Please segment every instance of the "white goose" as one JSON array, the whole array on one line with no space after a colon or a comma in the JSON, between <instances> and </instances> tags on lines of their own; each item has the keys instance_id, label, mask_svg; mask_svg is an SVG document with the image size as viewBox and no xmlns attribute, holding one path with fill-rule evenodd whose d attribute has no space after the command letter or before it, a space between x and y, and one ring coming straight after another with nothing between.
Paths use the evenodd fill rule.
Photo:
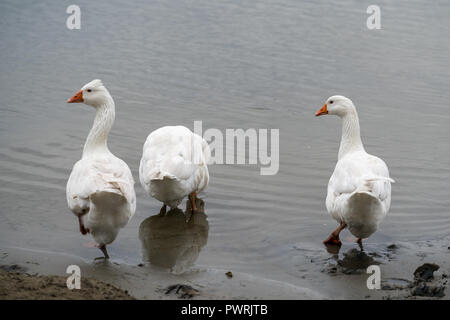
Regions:
<instances>
[{"instance_id":1,"label":"white goose","mask_svg":"<svg viewBox=\"0 0 450 320\"><path fill-rule=\"evenodd\" d=\"M143 147L143 154L140 163L139 173L140 181L144 189L153 197L163 203L160 213L165 214L167 207L176 208L186 196L188 196L194 212L197 210L195 202L197 193L205 189L209 181L209 175L207 164L210 158L210 150L206 141L200 136L194 133L189 129L183 126L165 126L154 131L149 134Z\"/></svg>"},{"instance_id":2,"label":"white goose","mask_svg":"<svg viewBox=\"0 0 450 320\"><path fill-rule=\"evenodd\" d=\"M395 182L389 176L388 168L383 160L366 152L361 141L359 121L355 107L351 100L342 96L331 96L326 103L315 115L319 116L327 114L339 116L342 120L342 135L337 164L329 181L326 202L327 210L340 225L323 243L340 245L339 232L346 227L357 238L357 242L362 246L362 239L368 237L377 230L379 224L389 211L391 200L391 182Z\"/></svg>"},{"instance_id":3,"label":"white goose","mask_svg":"<svg viewBox=\"0 0 450 320\"><path fill-rule=\"evenodd\" d=\"M134 180L130 170L126 163L112 154L107 147L107 138L115 118L115 105L111 96L100 80L93 80L87 84L71 98L66 102L71 103L82 102L95 108L97 113L94 122L85 143L82 158L74 166L67 184L66 193L68 205L71 210L78 218L80 231L83 235L90 233L102 251L105 258L109 258L106 248L106 245L114 241L120 229L124 227L135 213L136 205L136 198L134 188ZM86 216L86 222L82 221Z\"/></svg>"}]
</instances>

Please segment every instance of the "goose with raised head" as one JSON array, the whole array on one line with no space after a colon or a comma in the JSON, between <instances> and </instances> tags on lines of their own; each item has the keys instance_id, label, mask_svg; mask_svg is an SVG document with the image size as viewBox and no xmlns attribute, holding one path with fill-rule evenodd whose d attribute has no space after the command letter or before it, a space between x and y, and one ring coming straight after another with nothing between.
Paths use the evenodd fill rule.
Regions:
<instances>
[{"instance_id":1,"label":"goose with raised head","mask_svg":"<svg viewBox=\"0 0 450 320\"><path fill-rule=\"evenodd\" d=\"M363 238L367 238L376 231L380 223L389 211L391 200L391 185L394 181L389 176L389 169L383 160L366 152L361 140L358 114L352 101L344 96L331 96L315 116L328 115L336 115L342 119L342 134L337 163L329 181L326 202L327 210L339 225L323 243L341 245L339 237L340 231L347 227L356 238L361 247Z\"/></svg>"},{"instance_id":2,"label":"goose with raised head","mask_svg":"<svg viewBox=\"0 0 450 320\"><path fill-rule=\"evenodd\" d=\"M95 108L96 112L94 123L85 142L81 160L75 163L67 184L66 193L69 208L78 218L80 231L83 235L90 233L103 253L105 259L109 258L106 246L114 241L120 229L124 227L135 213L136 205L136 199L134 187L134 180L128 165L122 160L112 154L108 148L107 143L108 134L114 122L115 116L115 104L110 94L100 80L93 80L87 84L71 98L66 102L71 103L83 103Z\"/></svg>"},{"instance_id":3,"label":"goose with raised head","mask_svg":"<svg viewBox=\"0 0 450 320\"><path fill-rule=\"evenodd\" d=\"M210 158L210 151L208 143L200 136L183 126L165 126L154 131L149 134L143 147L143 154L140 163L139 172L139 176L141 184L148 194L163 203L160 213L165 214L168 205L171 208L176 208L187 195L195 213L197 211L196 202L196 195L207 187L209 180L209 174L207 165Z\"/></svg>"}]
</instances>

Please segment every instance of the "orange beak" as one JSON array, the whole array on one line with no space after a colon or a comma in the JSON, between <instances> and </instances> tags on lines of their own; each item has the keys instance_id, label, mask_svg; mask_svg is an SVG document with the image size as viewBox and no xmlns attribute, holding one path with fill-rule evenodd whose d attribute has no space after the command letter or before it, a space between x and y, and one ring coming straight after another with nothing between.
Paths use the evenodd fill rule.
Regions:
<instances>
[{"instance_id":1,"label":"orange beak","mask_svg":"<svg viewBox=\"0 0 450 320\"><path fill-rule=\"evenodd\" d=\"M84 101L83 98L83 94L81 89L80 91L79 91L72 97L68 100L67 99L67 103L79 103Z\"/></svg>"},{"instance_id":2,"label":"orange beak","mask_svg":"<svg viewBox=\"0 0 450 320\"><path fill-rule=\"evenodd\" d=\"M324 104L324 106L319 110L317 112L315 115L315 116L319 116L323 115L328 114L327 105L328 104Z\"/></svg>"}]
</instances>

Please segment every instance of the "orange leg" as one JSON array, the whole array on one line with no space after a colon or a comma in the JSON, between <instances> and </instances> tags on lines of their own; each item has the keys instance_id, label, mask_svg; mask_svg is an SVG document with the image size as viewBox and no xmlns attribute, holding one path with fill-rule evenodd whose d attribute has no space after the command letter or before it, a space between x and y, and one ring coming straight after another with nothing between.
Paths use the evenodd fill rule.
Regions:
<instances>
[{"instance_id":1,"label":"orange leg","mask_svg":"<svg viewBox=\"0 0 450 320\"><path fill-rule=\"evenodd\" d=\"M191 204L192 212L193 213L197 212L197 208L196 203L197 196L196 192L191 192L193 193L189 194L189 199Z\"/></svg>"},{"instance_id":2,"label":"orange leg","mask_svg":"<svg viewBox=\"0 0 450 320\"><path fill-rule=\"evenodd\" d=\"M338 245L340 246L342 244L339 237L340 232L347 226L345 222L341 222L339 226L332 232L328 238L323 241L324 244L334 245Z\"/></svg>"}]
</instances>

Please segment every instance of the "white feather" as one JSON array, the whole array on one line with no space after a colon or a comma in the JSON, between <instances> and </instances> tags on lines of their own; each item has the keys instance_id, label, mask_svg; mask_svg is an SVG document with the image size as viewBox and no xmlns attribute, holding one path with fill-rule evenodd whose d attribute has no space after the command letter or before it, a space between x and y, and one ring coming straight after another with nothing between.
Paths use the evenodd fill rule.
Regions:
<instances>
[{"instance_id":1,"label":"white feather","mask_svg":"<svg viewBox=\"0 0 450 320\"><path fill-rule=\"evenodd\" d=\"M171 207L175 207L188 195L193 192L200 192L205 189L209 181L209 174L207 166L210 156L210 151L207 143L204 139L187 128L183 126L165 126L154 131L148 136L143 148L143 154L140 163L139 173L140 181L144 189L153 197Z\"/></svg>"},{"instance_id":2,"label":"white feather","mask_svg":"<svg viewBox=\"0 0 450 320\"><path fill-rule=\"evenodd\" d=\"M376 231L380 223L389 211L391 202L391 184L395 181L390 178L388 168L384 161L377 157L369 154L365 151L360 138L359 120L353 104L349 99L341 96L335 96L327 99L334 102L334 106L327 111L331 114L336 114L343 119L341 144L339 154L339 158L329 182L326 200L327 210L336 221L346 223L351 233L358 238L366 238Z\"/></svg>"},{"instance_id":3,"label":"white feather","mask_svg":"<svg viewBox=\"0 0 450 320\"><path fill-rule=\"evenodd\" d=\"M94 80L82 88L97 88L96 96L92 105L97 109L94 124L85 143L82 159L75 164L69 178L66 189L66 195L69 208L76 215L82 215L91 234L100 245L111 243L116 237L120 229L124 227L135 212L136 206L136 198L134 188L134 180L130 170L126 163L112 154L107 147L107 137L114 120L114 103L108 91L103 86L100 80Z\"/></svg>"}]
</instances>

